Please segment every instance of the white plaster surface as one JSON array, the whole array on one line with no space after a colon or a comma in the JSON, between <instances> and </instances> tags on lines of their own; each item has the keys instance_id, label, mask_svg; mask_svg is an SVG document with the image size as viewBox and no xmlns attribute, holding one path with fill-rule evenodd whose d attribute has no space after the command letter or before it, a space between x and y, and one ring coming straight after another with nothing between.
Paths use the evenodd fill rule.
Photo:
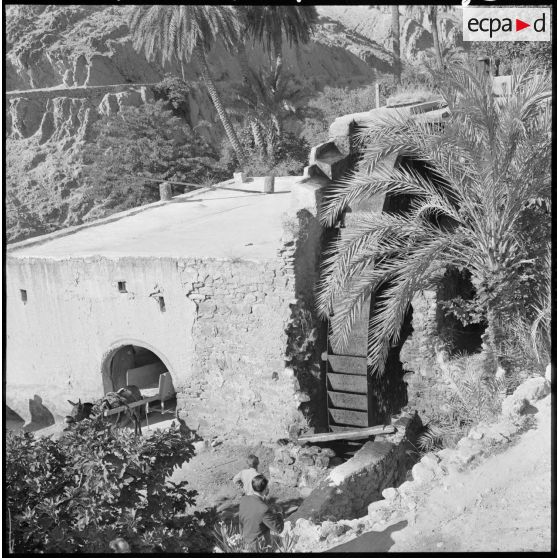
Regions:
<instances>
[{"instance_id":1,"label":"white plaster surface","mask_svg":"<svg viewBox=\"0 0 558 558\"><path fill-rule=\"evenodd\" d=\"M217 185L218 189L205 189L124 212L90 224L63 230L9 246L6 262L7 328L6 359L6 403L26 420L30 419L29 400L38 397L58 422L71 410L66 399L91 401L105 393L102 374L115 350L127 344L140 345L156 353L170 370L188 426L209 435L231 431L250 439L276 439L288 435L289 428L300 419L293 379L279 374L284 368L292 300L311 298L317 267L321 229L315 217L322 181L300 181L300 177L275 178L275 194L262 194L263 178L236 185L231 181ZM291 260L296 246L284 247L295 226L305 226L304 241L298 246L296 273ZM155 295L164 297L166 310L162 313ZM126 281L126 292L119 292L119 281ZM21 289L27 292L27 301L22 300Z\"/></svg>"},{"instance_id":2,"label":"white plaster surface","mask_svg":"<svg viewBox=\"0 0 558 558\"><path fill-rule=\"evenodd\" d=\"M158 203L143 211L106 223L93 224L74 233L55 237L44 242L15 246L8 252L11 257L34 257L60 259L87 256L101 256L110 258L139 256L176 257L184 256L223 259L240 258L255 261L274 259L281 244L283 214L291 208L291 190L296 187L300 177L276 177L274 194L262 194L263 176L242 184L227 184L226 189L204 190L176 197L164 204Z\"/></svg>"}]
</instances>

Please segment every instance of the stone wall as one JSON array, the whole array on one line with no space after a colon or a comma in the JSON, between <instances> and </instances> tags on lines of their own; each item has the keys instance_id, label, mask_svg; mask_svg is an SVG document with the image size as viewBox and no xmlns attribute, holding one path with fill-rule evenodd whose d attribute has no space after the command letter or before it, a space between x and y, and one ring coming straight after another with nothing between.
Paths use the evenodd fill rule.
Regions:
<instances>
[{"instance_id":1,"label":"stone wall","mask_svg":"<svg viewBox=\"0 0 558 558\"><path fill-rule=\"evenodd\" d=\"M298 487L302 496L308 496L312 491L327 475L331 467L339 464L343 460L335 455L335 451L328 447L310 446L302 447L295 443L290 443L276 448L274 462L269 466L270 482L291 487Z\"/></svg>"},{"instance_id":2,"label":"stone wall","mask_svg":"<svg viewBox=\"0 0 558 558\"><path fill-rule=\"evenodd\" d=\"M179 405L192 420L191 426L204 435L217 435L233 429L238 435L260 439L275 439L288 435L290 427L301 422L296 403L297 384L294 375L285 369L286 329L290 314L290 304L294 303L294 281L278 262L260 263L244 261L222 261L192 260L178 263L178 274L186 297L196 305L196 318L191 331L193 346L193 373L190 381L179 398Z\"/></svg>"},{"instance_id":3,"label":"stone wall","mask_svg":"<svg viewBox=\"0 0 558 558\"><path fill-rule=\"evenodd\" d=\"M366 442L351 459L331 470L328 475L305 500L297 511L288 520L293 524L302 519L316 522L355 518L364 514L369 504L382 498L382 490L387 487L396 486L405 481L407 472L411 465L408 455L409 441L414 441L421 423L417 415L403 415L393 417L392 423L397 429L395 434L378 437L373 441Z\"/></svg>"},{"instance_id":4,"label":"stone wall","mask_svg":"<svg viewBox=\"0 0 558 558\"><path fill-rule=\"evenodd\" d=\"M293 198L295 226L285 228L282 248L267 260L123 257L115 259L97 256L62 259L7 257L7 404L24 418L29 419L29 400L38 395L57 421L69 411L67 399L93 400L103 394L102 370L115 350L127 344L141 345L157 354L171 372L178 393L177 402L190 426L204 436L231 436L262 441L294 436L307 429L306 406L325 407L318 330L319 324L313 310L313 287L319 262L321 230L315 219L317 193L312 188L305 202ZM293 358L293 347L299 347L302 330L307 348L302 363ZM301 309L306 309L304 327L299 327ZM119 292L118 282L126 281L126 292ZM164 296L164 312L156 300ZM312 374L313 384L304 374Z\"/></svg>"},{"instance_id":5,"label":"stone wall","mask_svg":"<svg viewBox=\"0 0 558 558\"><path fill-rule=\"evenodd\" d=\"M437 334L437 315L436 292L432 290L424 290L416 294L412 301L412 332L405 342L400 353L400 359L405 369L424 376L434 376L439 370L437 363L436 356L439 345Z\"/></svg>"},{"instance_id":6,"label":"stone wall","mask_svg":"<svg viewBox=\"0 0 558 558\"><path fill-rule=\"evenodd\" d=\"M24 418L29 418L27 399L38 394L57 419L67 414L69 406L66 400L80 397L85 401L103 395L102 369L105 358L112 350L127 344L137 344L154 351L171 370L177 390L188 383L193 350L191 331L195 319L196 305L184 295L177 271L177 262L171 259L123 258L119 260L98 257L72 258L61 260L38 258L20 258L8 256L6 263L6 301L7 317L6 368L6 402ZM148 295L158 289L165 293L166 311L162 313L156 300ZM117 281L126 281L127 293L119 293ZM21 289L26 291L26 303L22 299Z\"/></svg>"},{"instance_id":7,"label":"stone wall","mask_svg":"<svg viewBox=\"0 0 558 558\"><path fill-rule=\"evenodd\" d=\"M63 261L14 259L8 261L7 403L21 415L28 418L28 399L38 394L58 420L68 412L66 399L90 400L103 394L101 371L106 356L115 348L127 344L144 346L157 354L171 371L178 394L178 404L185 412L188 424L203 435L233 434L252 439L272 440L289 435L289 428L304 425L298 409L298 383L291 370L285 370L284 354L287 343L286 329L294 296L294 285L278 263L269 263L132 258L113 260L102 258L71 259ZM153 293L164 295L165 311L161 312ZM117 281L126 281L127 293L119 293ZM27 302L21 300L20 288L26 290Z\"/></svg>"}]
</instances>

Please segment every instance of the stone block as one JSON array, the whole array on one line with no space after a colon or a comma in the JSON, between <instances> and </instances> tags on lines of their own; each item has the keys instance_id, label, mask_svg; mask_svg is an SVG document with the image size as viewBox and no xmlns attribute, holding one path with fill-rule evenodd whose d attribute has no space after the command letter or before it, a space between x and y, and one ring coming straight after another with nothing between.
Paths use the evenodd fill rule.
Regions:
<instances>
[{"instance_id":1,"label":"stone block","mask_svg":"<svg viewBox=\"0 0 558 558\"><path fill-rule=\"evenodd\" d=\"M451 448L444 448L437 453L439 458L443 461L449 461L447 462L455 461L457 455L457 451Z\"/></svg>"},{"instance_id":2,"label":"stone block","mask_svg":"<svg viewBox=\"0 0 558 558\"><path fill-rule=\"evenodd\" d=\"M324 455L317 455L315 459L315 463L316 467L320 468L325 469L329 466L330 458Z\"/></svg>"},{"instance_id":3,"label":"stone block","mask_svg":"<svg viewBox=\"0 0 558 558\"><path fill-rule=\"evenodd\" d=\"M460 461L465 464L470 463L474 458L480 454L480 450L476 448L463 447L459 449L457 456Z\"/></svg>"},{"instance_id":4,"label":"stone block","mask_svg":"<svg viewBox=\"0 0 558 558\"><path fill-rule=\"evenodd\" d=\"M241 184L246 182L246 173L242 172L234 172L233 175L234 182L238 184Z\"/></svg>"},{"instance_id":5,"label":"stone block","mask_svg":"<svg viewBox=\"0 0 558 558\"><path fill-rule=\"evenodd\" d=\"M428 453L422 457L421 462L422 463L426 466L432 468L434 471L438 466L439 462L442 461L440 457L433 453Z\"/></svg>"},{"instance_id":6,"label":"stone block","mask_svg":"<svg viewBox=\"0 0 558 558\"><path fill-rule=\"evenodd\" d=\"M298 480L298 486L303 487L305 486L315 488L324 477L324 469L320 469L314 466L310 466L303 469Z\"/></svg>"},{"instance_id":7,"label":"stone block","mask_svg":"<svg viewBox=\"0 0 558 558\"><path fill-rule=\"evenodd\" d=\"M270 465L269 468L270 481L280 484L293 487L297 486L300 472L291 466L282 466Z\"/></svg>"},{"instance_id":8,"label":"stone block","mask_svg":"<svg viewBox=\"0 0 558 558\"><path fill-rule=\"evenodd\" d=\"M325 456L332 458L336 456L335 452L333 449L326 447L324 448L322 448L320 453Z\"/></svg>"},{"instance_id":9,"label":"stone block","mask_svg":"<svg viewBox=\"0 0 558 558\"><path fill-rule=\"evenodd\" d=\"M382 492L382 497L386 500L391 501L395 499L399 496L399 491L396 489L398 488L391 487L384 489Z\"/></svg>"},{"instance_id":10,"label":"stone block","mask_svg":"<svg viewBox=\"0 0 558 558\"><path fill-rule=\"evenodd\" d=\"M513 396L519 399L523 398L532 403L542 398L550 393L550 384L544 377L540 376L539 377L531 378L526 381L517 388L514 393Z\"/></svg>"},{"instance_id":11,"label":"stone block","mask_svg":"<svg viewBox=\"0 0 558 558\"><path fill-rule=\"evenodd\" d=\"M422 463L419 462L413 466L412 471L413 481L418 484L423 484L430 481L434 479L435 475L434 471L430 468Z\"/></svg>"},{"instance_id":12,"label":"stone block","mask_svg":"<svg viewBox=\"0 0 558 558\"><path fill-rule=\"evenodd\" d=\"M484 433L480 428L476 427L472 428L468 434L468 437L473 440L480 440L484 437Z\"/></svg>"},{"instance_id":13,"label":"stone block","mask_svg":"<svg viewBox=\"0 0 558 558\"><path fill-rule=\"evenodd\" d=\"M304 466L313 466L314 464L314 457L310 455L306 454L302 454L304 455L300 455L297 459L297 465Z\"/></svg>"},{"instance_id":14,"label":"stone block","mask_svg":"<svg viewBox=\"0 0 558 558\"><path fill-rule=\"evenodd\" d=\"M405 495L414 491L415 487L414 487L412 482L410 481L404 481L398 488L399 493L403 495Z\"/></svg>"}]
</instances>

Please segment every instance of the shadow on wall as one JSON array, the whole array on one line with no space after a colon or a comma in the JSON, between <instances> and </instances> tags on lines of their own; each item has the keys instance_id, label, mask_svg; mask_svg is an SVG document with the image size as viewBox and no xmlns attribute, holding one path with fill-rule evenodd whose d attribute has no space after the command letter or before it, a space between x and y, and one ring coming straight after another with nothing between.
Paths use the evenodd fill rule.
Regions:
<instances>
[{"instance_id":1,"label":"shadow on wall","mask_svg":"<svg viewBox=\"0 0 558 558\"><path fill-rule=\"evenodd\" d=\"M303 209L298 211L295 219L284 225L294 238L289 251L294 263L294 273L296 304L291 304L291 317L286 332L288 337L286 351L286 357L300 387L300 410L306 418L308 423L317 431L327 430L326 395L324 377L324 367L320 357L326 346L326 324L319 319L315 310L314 291L319 275L319 267L322 250L323 230L318 220L310 211ZM290 434L297 437L300 433L299 424L296 431Z\"/></svg>"},{"instance_id":2,"label":"shadow on wall","mask_svg":"<svg viewBox=\"0 0 558 558\"><path fill-rule=\"evenodd\" d=\"M5 407L5 431L16 430L20 430L26 421L16 412L7 405Z\"/></svg>"},{"instance_id":3,"label":"shadow on wall","mask_svg":"<svg viewBox=\"0 0 558 558\"><path fill-rule=\"evenodd\" d=\"M403 529L408 526L408 521L402 521L390 526L383 531L370 531L348 542L332 548L325 552L349 552L353 553L364 552L387 552L395 543L391 536L392 533Z\"/></svg>"},{"instance_id":4,"label":"shadow on wall","mask_svg":"<svg viewBox=\"0 0 558 558\"><path fill-rule=\"evenodd\" d=\"M55 424L55 419L52 413L43 403L42 398L38 395L34 395L33 399L29 399L29 409L31 417L30 422L23 427L24 430L32 432Z\"/></svg>"}]
</instances>

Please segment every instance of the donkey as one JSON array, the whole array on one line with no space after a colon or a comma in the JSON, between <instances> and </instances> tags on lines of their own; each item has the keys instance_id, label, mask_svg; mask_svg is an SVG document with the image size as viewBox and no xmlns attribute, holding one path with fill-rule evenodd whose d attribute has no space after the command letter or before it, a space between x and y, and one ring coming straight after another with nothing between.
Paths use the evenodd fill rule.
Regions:
<instances>
[{"instance_id":1,"label":"donkey","mask_svg":"<svg viewBox=\"0 0 558 558\"><path fill-rule=\"evenodd\" d=\"M129 385L120 389L116 392L109 392L103 397L94 403L86 402L82 403L80 398L77 403L67 400L72 406L71 414L67 416L65 421L67 425L82 421L83 419L101 415L104 411L123 406L127 407L123 416L119 411L115 422L116 426L122 427L126 426L132 422L134 423L134 433L141 435L141 420L143 412L143 406L139 406L131 408L127 405L144 399L138 387L134 385Z\"/></svg>"}]
</instances>

